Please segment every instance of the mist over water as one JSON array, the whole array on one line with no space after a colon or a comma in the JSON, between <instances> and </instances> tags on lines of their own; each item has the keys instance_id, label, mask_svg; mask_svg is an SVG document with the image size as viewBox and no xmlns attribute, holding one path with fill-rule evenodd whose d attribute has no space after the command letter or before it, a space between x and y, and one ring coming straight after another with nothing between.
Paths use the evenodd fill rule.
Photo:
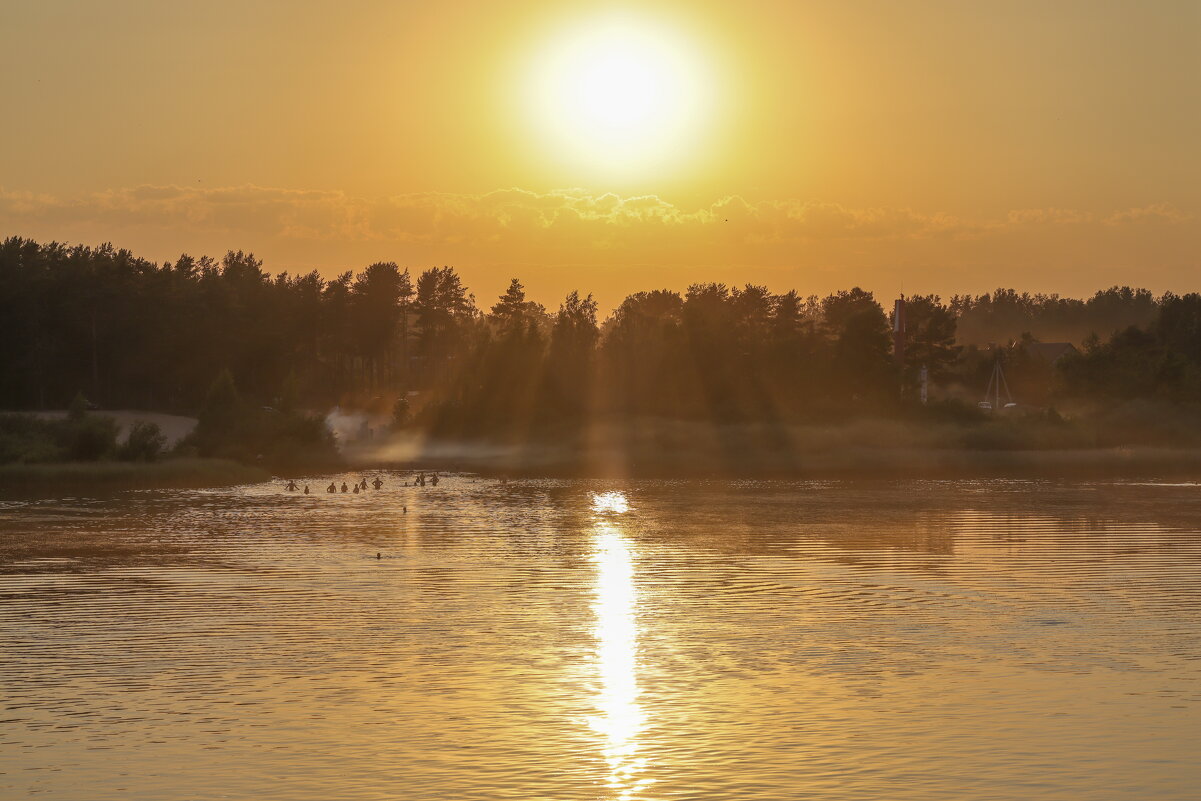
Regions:
<instances>
[{"instance_id":1,"label":"mist over water","mask_svg":"<svg viewBox=\"0 0 1201 801\"><path fill-rule=\"evenodd\" d=\"M314 495L288 494L276 484L0 504L0 797L68 799L680 799L1193 799L1201 782L1201 486L1191 483L996 481L500 481L455 474L421 490L388 473L381 492L326 495L325 486L359 475L306 477Z\"/></svg>"}]
</instances>

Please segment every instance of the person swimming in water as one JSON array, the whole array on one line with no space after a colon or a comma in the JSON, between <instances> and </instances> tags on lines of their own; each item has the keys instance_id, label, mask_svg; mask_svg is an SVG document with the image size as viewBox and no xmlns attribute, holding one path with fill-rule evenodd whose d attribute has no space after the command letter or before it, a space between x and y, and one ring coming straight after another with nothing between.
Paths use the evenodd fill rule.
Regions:
<instances>
[{"instance_id":1,"label":"person swimming in water","mask_svg":"<svg viewBox=\"0 0 1201 801\"><path fill-rule=\"evenodd\" d=\"M343 482L340 489L342 493L346 493L350 490L345 482Z\"/></svg>"},{"instance_id":2,"label":"person swimming in water","mask_svg":"<svg viewBox=\"0 0 1201 801\"><path fill-rule=\"evenodd\" d=\"M382 480L377 476L372 483L375 490L380 490L383 485Z\"/></svg>"},{"instance_id":3,"label":"person swimming in water","mask_svg":"<svg viewBox=\"0 0 1201 801\"><path fill-rule=\"evenodd\" d=\"M303 490L303 494L310 494L310 490L309 485L305 484Z\"/></svg>"},{"instance_id":4,"label":"person swimming in water","mask_svg":"<svg viewBox=\"0 0 1201 801\"><path fill-rule=\"evenodd\" d=\"M356 483L353 488L353 493L357 495L360 491L360 486Z\"/></svg>"},{"instance_id":5,"label":"person swimming in water","mask_svg":"<svg viewBox=\"0 0 1201 801\"><path fill-rule=\"evenodd\" d=\"M363 478L361 482L360 483L360 488L364 491L368 489L368 483L366 478Z\"/></svg>"},{"instance_id":6,"label":"person swimming in water","mask_svg":"<svg viewBox=\"0 0 1201 801\"><path fill-rule=\"evenodd\" d=\"M298 490L298 486L294 480L290 480L286 486L286 490L290 492Z\"/></svg>"},{"instance_id":7,"label":"person swimming in water","mask_svg":"<svg viewBox=\"0 0 1201 801\"><path fill-rule=\"evenodd\" d=\"M331 482L331 483L327 488L327 493L337 493L337 487L335 483Z\"/></svg>"},{"instance_id":8,"label":"person swimming in water","mask_svg":"<svg viewBox=\"0 0 1201 801\"><path fill-rule=\"evenodd\" d=\"M435 472L432 476L430 481L431 485L436 487L438 485L439 481L438 475Z\"/></svg>"}]
</instances>

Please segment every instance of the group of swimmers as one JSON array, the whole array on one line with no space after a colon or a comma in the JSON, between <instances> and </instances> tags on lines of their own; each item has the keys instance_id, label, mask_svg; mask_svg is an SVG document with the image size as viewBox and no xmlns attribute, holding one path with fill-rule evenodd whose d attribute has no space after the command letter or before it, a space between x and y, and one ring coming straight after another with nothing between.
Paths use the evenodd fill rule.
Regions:
<instances>
[{"instance_id":1,"label":"group of swimmers","mask_svg":"<svg viewBox=\"0 0 1201 801\"><path fill-rule=\"evenodd\" d=\"M338 492L345 493L351 492L356 494L367 491L369 485L367 479L365 478L349 487L344 481L340 487L333 481L326 489L327 493L333 494ZM420 473L417 479L413 482L413 486L426 486L427 480L425 473ZM291 493L297 491L301 488L294 480L290 480L284 488ZM378 476L369 484L377 491L383 487L384 483ZM431 486L438 486L439 478L435 472L428 480ZM304 484L302 494L310 494L310 485ZM404 486L409 486L407 481Z\"/></svg>"},{"instance_id":2,"label":"group of swimmers","mask_svg":"<svg viewBox=\"0 0 1201 801\"><path fill-rule=\"evenodd\" d=\"M361 482L354 484L350 491L357 493L368 490L368 483L365 477ZM376 477L371 485L378 491L383 486L383 482L380 478ZM327 493L334 493L340 491L335 482L333 482L326 488ZM348 492L348 487L344 481L339 489L343 493Z\"/></svg>"}]
</instances>

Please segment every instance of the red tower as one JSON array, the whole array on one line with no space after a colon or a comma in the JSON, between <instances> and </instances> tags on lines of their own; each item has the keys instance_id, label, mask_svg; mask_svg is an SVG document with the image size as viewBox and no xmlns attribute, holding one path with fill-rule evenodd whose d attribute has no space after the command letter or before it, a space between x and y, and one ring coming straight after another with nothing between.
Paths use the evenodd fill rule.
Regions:
<instances>
[{"instance_id":1,"label":"red tower","mask_svg":"<svg viewBox=\"0 0 1201 801\"><path fill-rule=\"evenodd\" d=\"M903 294L894 302L893 325L893 335L894 355L895 363L899 366L904 364L906 334L905 307L905 300Z\"/></svg>"}]
</instances>

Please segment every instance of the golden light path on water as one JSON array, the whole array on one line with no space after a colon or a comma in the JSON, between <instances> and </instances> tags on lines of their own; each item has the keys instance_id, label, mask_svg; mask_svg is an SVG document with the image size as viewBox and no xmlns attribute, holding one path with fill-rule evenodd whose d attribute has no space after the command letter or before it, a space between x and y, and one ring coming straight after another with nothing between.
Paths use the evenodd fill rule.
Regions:
<instances>
[{"instance_id":1,"label":"golden light path on water","mask_svg":"<svg viewBox=\"0 0 1201 801\"><path fill-rule=\"evenodd\" d=\"M645 714L639 704L637 594L635 583L633 553L621 528L620 517L629 511L628 501L622 492L607 492L593 495L596 579L595 614L596 661L599 683L595 704L599 713L589 718L590 727L605 738L604 756L609 768L608 782L619 799L629 799L653 781L643 776L647 759L638 755L638 735L645 723Z\"/></svg>"},{"instance_id":2,"label":"golden light path on water","mask_svg":"<svg viewBox=\"0 0 1201 801\"><path fill-rule=\"evenodd\" d=\"M575 481L446 475L437 487L405 486L412 476L391 472L379 492L303 496L272 483L202 490L156 490L61 498L0 498L0 797L68 801L314 801L518 801L793 801L1197 801L1201 775L1201 493L1197 484L1027 480L897 481ZM313 487L355 480L357 475L302 476Z\"/></svg>"}]
</instances>

